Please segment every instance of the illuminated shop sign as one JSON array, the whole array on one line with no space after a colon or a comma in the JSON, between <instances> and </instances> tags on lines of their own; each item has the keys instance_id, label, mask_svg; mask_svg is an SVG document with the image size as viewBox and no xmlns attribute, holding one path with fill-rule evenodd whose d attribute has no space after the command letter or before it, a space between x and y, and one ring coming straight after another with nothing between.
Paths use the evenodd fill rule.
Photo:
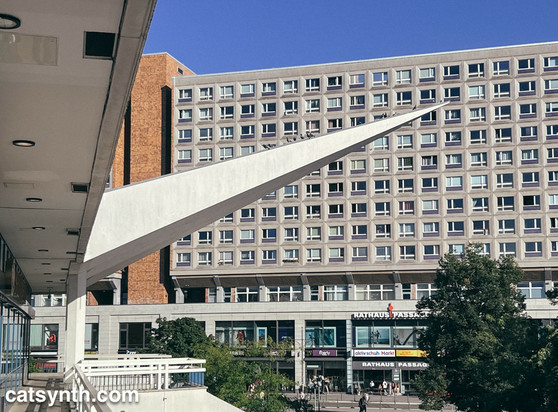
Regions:
<instances>
[{"instance_id":1,"label":"illuminated shop sign","mask_svg":"<svg viewBox=\"0 0 558 412\"><path fill-rule=\"evenodd\" d=\"M333 357L337 356L337 350L327 349L320 349L318 350L313 350L312 352L312 356L315 357Z\"/></svg>"},{"instance_id":2,"label":"illuminated shop sign","mask_svg":"<svg viewBox=\"0 0 558 412\"><path fill-rule=\"evenodd\" d=\"M353 361L353 370L380 370L391 369L414 370L420 370L428 368L428 364L424 362L407 362L385 361Z\"/></svg>"},{"instance_id":3,"label":"illuminated shop sign","mask_svg":"<svg viewBox=\"0 0 558 412\"><path fill-rule=\"evenodd\" d=\"M425 351L409 349L397 349L396 352L396 356L399 357L423 357L427 356Z\"/></svg>"},{"instance_id":4,"label":"illuminated shop sign","mask_svg":"<svg viewBox=\"0 0 558 412\"><path fill-rule=\"evenodd\" d=\"M352 313L351 318L353 320L363 320L386 319L418 319L427 317L425 314L420 314L416 312L410 312L383 311L379 312L358 312Z\"/></svg>"}]
</instances>

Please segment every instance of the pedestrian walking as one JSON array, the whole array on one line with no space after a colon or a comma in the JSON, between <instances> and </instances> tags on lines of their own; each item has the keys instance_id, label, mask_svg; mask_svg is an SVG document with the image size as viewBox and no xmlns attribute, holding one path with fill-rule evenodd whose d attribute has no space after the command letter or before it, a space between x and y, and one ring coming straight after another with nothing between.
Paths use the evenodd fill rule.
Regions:
<instances>
[{"instance_id":1,"label":"pedestrian walking","mask_svg":"<svg viewBox=\"0 0 558 412\"><path fill-rule=\"evenodd\" d=\"M366 399L364 395L360 398L359 403L359 412L365 412L367 410Z\"/></svg>"}]
</instances>

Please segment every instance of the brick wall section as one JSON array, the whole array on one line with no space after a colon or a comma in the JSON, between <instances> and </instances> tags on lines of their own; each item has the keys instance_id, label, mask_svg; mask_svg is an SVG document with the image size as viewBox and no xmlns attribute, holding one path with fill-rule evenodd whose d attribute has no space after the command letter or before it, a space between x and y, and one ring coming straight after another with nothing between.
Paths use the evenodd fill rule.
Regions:
<instances>
[{"instance_id":1,"label":"brick wall section","mask_svg":"<svg viewBox=\"0 0 558 412\"><path fill-rule=\"evenodd\" d=\"M178 68L180 67L185 75L193 74L189 69L167 54L155 54L142 57L132 92L131 102L131 136L130 165L130 183L138 182L161 175L161 88L167 86L172 89L172 77L179 75ZM128 279L128 304L145 304L168 303L168 295L160 278L160 256L157 252L129 266ZM124 127L121 132L115 155L113 166L113 187L122 186L124 181Z\"/></svg>"}]
</instances>

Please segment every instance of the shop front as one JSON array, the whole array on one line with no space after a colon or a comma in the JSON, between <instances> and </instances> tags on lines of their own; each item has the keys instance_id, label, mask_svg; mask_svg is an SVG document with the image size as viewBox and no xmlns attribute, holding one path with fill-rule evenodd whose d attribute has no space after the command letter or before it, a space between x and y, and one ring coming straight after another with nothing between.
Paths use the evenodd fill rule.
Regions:
<instances>
[{"instance_id":1,"label":"shop front","mask_svg":"<svg viewBox=\"0 0 558 412\"><path fill-rule=\"evenodd\" d=\"M318 376L322 376L325 382L326 390L335 392L340 391L345 391L346 385L346 351L340 351L336 349L315 349L311 350L306 350L305 354L306 372L306 376L307 384L315 380Z\"/></svg>"},{"instance_id":2,"label":"shop front","mask_svg":"<svg viewBox=\"0 0 558 412\"><path fill-rule=\"evenodd\" d=\"M397 312L392 309L385 312L352 313L352 329L353 335L351 352L353 376L353 390L359 391L370 390L370 383L374 382L374 390L378 391L378 384L385 382L389 384L399 385L401 394L412 389L412 380L416 374L427 366L421 359L425 354L418 349L418 338L420 331L426 328L426 320L415 312Z\"/></svg>"}]
</instances>

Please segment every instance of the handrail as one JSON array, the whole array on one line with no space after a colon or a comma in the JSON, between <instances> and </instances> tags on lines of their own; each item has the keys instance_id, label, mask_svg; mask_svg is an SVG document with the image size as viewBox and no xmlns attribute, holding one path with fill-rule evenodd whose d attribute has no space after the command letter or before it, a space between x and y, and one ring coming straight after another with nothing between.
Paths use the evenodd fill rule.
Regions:
<instances>
[{"instance_id":1,"label":"handrail","mask_svg":"<svg viewBox=\"0 0 558 412\"><path fill-rule=\"evenodd\" d=\"M73 388L77 391L75 392L81 395L84 392L90 393L89 399L83 399L80 395L76 401L77 403L77 410L81 412L85 411L88 412L112 412L111 408L105 404L97 402L99 392L87 378L77 363L73 368Z\"/></svg>"}]
</instances>

